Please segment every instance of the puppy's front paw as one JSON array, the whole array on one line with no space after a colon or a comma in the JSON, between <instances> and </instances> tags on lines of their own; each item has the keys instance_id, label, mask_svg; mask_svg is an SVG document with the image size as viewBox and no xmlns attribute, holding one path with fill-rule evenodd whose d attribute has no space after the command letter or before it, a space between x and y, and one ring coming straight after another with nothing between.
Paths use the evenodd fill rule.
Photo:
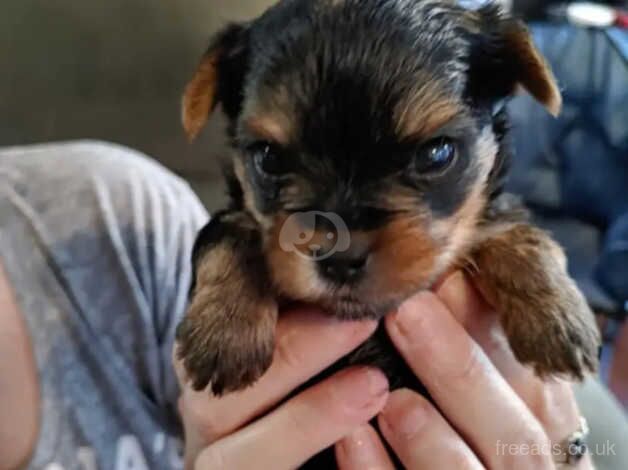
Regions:
<instances>
[{"instance_id":1,"label":"puppy's front paw","mask_svg":"<svg viewBox=\"0 0 628 470\"><path fill-rule=\"evenodd\" d=\"M583 379L588 372L594 372L597 368L600 337L593 315L584 298L571 279L566 277L561 279L548 279L545 289L527 291L526 295L533 299L526 304L522 302L507 315L502 315L502 323L508 337L510 345L517 359L521 362L532 366L538 376L543 377L554 374L563 374L579 380Z\"/></svg>"},{"instance_id":2,"label":"puppy's front paw","mask_svg":"<svg viewBox=\"0 0 628 470\"><path fill-rule=\"evenodd\" d=\"M209 384L213 393L217 395L242 389L254 383L269 367L273 359L275 330L277 319L277 306L262 254L260 234L256 224L247 213L226 211L217 214L200 232L193 251L194 277L191 302L184 318L177 330L178 355L186 370L192 386L197 390L204 389Z\"/></svg>"},{"instance_id":3,"label":"puppy's front paw","mask_svg":"<svg viewBox=\"0 0 628 470\"><path fill-rule=\"evenodd\" d=\"M213 299L203 298L202 292L195 296L189 311L177 329L178 357L183 363L193 388L201 391L209 384L213 393L217 396L251 386L269 367L273 358L276 317L276 306L270 302L253 305L249 302L231 303L227 301L217 302Z\"/></svg>"},{"instance_id":4,"label":"puppy's front paw","mask_svg":"<svg viewBox=\"0 0 628 470\"><path fill-rule=\"evenodd\" d=\"M519 224L492 236L476 249L472 257L477 267L476 283L485 297L499 312L502 325L516 358L522 363L531 365L540 377L556 374L567 375L582 380L586 373L595 371L598 365L598 355L600 336L594 317L585 299L567 272L565 258L561 248L544 232L526 224Z\"/></svg>"}]
</instances>

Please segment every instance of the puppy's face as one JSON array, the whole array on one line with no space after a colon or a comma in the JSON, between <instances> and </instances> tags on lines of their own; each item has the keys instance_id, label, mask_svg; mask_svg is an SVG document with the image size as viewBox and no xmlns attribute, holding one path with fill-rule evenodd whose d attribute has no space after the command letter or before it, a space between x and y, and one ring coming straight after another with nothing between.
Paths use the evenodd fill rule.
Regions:
<instances>
[{"instance_id":1,"label":"puppy's face","mask_svg":"<svg viewBox=\"0 0 628 470\"><path fill-rule=\"evenodd\" d=\"M268 267L279 293L293 299L314 302L345 318L380 317L417 290L427 287L462 255L487 204L492 177L499 162L501 136L495 134L493 108L520 85L556 114L561 99L550 71L533 46L524 27L491 7L476 11L463 10L453 2L406 0L294 0L281 2L250 24L229 27L217 38L205 56L184 97L184 124L191 137L200 130L213 106L219 101L229 119L234 150L233 170L240 188L241 205L254 216L263 230Z\"/></svg>"}]
</instances>

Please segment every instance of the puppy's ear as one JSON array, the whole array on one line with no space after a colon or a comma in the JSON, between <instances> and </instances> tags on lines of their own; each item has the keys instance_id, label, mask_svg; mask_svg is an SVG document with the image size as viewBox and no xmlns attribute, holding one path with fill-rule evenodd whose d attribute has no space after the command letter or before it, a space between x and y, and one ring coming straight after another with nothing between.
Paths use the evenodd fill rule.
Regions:
<instances>
[{"instance_id":1,"label":"puppy's ear","mask_svg":"<svg viewBox=\"0 0 628 470\"><path fill-rule=\"evenodd\" d=\"M206 123L209 116L219 102L221 103L224 111L229 117L235 117L241 107L243 82L248 62L248 29L245 25L237 24L232 24L217 34L201 60L192 79L187 85L184 92L182 103L182 120L185 131L189 139L193 140Z\"/></svg>"},{"instance_id":2,"label":"puppy's ear","mask_svg":"<svg viewBox=\"0 0 628 470\"><path fill-rule=\"evenodd\" d=\"M469 72L468 93L472 98L484 101L498 100L511 95L520 87L524 88L554 116L559 115L562 105L562 98L550 67L535 46L527 28L522 22L507 16L494 6L484 8L479 11L480 19L480 31L472 40Z\"/></svg>"}]
</instances>

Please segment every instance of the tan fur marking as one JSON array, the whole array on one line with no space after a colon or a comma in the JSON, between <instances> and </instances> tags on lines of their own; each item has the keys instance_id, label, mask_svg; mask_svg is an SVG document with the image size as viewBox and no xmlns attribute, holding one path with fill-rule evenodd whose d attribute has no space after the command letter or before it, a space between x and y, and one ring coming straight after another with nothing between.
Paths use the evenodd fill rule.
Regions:
<instances>
[{"instance_id":1,"label":"tan fur marking","mask_svg":"<svg viewBox=\"0 0 628 470\"><path fill-rule=\"evenodd\" d=\"M182 123L187 136L190 141L194 140L207 121L216 104L217 82L218 78L217 63L220 54L220 50L213 50L205 55L202 59L192 79L187 85L184 92L182 103Z\"/></svg>"},{"instance_id":2,"label":"tan fur marking","mask_svg":"<svg viewBox=\"0 0 628 470\"><path fill-rule=\"evenodd\" d=\"M420 288L428 287L439 276L456 264L468 251L469 245L473 242L477 227L486 204L484 188L497 151L497 145L491 132L488 128L479 138L473 150L475 164L479 166L478 180L471 192L460 208L450 218L433 220L426 209L420 210L415 192L402 187L397 187L390 191L384 200L384 205L391 209L403 210L415 214L398 219L390 225L382 230L374 250L374 258L377 263L375 284L369 284L369 289L375 292L391 292L402 297L410 295Z\"/></svg>"},{"instance_id":3,"label":"tan fur marking","mask_svg":"<svg viewBox=\"0 0 628 470\"><path fill-rule=\"evenodd\" d=\"M288 127L285 122L281 123L274 119L273 116L254 116L246 119L245 124L249 132L255 136L260 140L285 145L289 144L289 138L286 132Z\"/></svg>"},{"instance_id":4,"label":"tan fur marking","mask_svg":"<svg viewBox=\"0 0 628 470\"><path fill-rule=\"evenodd\" d=\"M378 233L373 249L373 255L372 264L369 268L373 278L369 278L369 289L374 295L391 294L401 300L414 293L421 288L427 287L433 275L433 268L438 255L439 248L423 227L420 218L408 216L409 217L400 217L392 221Z\"/></svg>"},{"instance_id":5,"label":"tan fur marking","mask_svg":"<svg viewBox=\"0 0 628 470\"><path fill-rule=\"evenodd\" d=\"M326 292L326 288L320 279L315 261L293 251L285 251L280 244L280 232L285 223L288 216L284 214L278 214L265 240L265 251L272 280L277 289L284 295L300 300L314 302L321 298Z\"/></svg>"},{"instance_id":6,"label":"tan fur marking","mask_svg":"<svg viewBox=\"0 0 628 470\"><path fill-rule=\"evenodd\" d=\"M292 99L284 85L273 88L263 86L258 90L247 92L242 117L243 130L263 139L267 139L280 144L286 145L298 139L297 131L295 127L298 122L295 115Z\"/></svg>"},{"instance_id":7,"label":"tan fur marking","mask_svg":"<svg viewBox=\"0 0 628 470\"><path fill-rule=\"evenodd\" d=\"M598 363L597 355L600 338L594 318L583 296L567 273L565 258L561 248L544 232L527 224L506 224L499 233L500 223L495 223L486 227L492 234L471 251L471 255L476 265L475 282L481 293L500 315L501 322L515 356L523 363L532 365L538 375L542 377L550 374L567 374L575 378L582 379L587 371L595 371Z\"/></svg>"},{"instance_id":8,"label":"tan fur marking","mask_svg":"<svg viewBox=\"0 0 628 470\"><path fill-rule=\"evenodd\" d=\"M450 267L460 255L466 253L472 240L486 202L483 194L479 192L475 192L470 195L457 213L447 221L438 222L439 227L437 228L442 234L447 230L449 234L447 243L443 248L438 260L436 271L440 274Z\"/></svg>"},{"instance_id":9,"label":"tan fur marking","mask_svg":"<svg viewBox=\"0 0 628 470\"><path fill-rule=\"evenodd\" d=\"M264 297L255 286L251 285L239 254L227 243L210 248L198 265L196 272L196 288L187 312L177 331L178 355L182 360L195 388L199 389L209 382L215 394L238 390L256 381L269 367L273 357L275 329L277 318L277 305L271 293Z\"/></svg>"},{"instance_id":10,"label":"tan fur marking","mask_svg":"<svg viewBox=\"0 0 628 470\"><path fill-rule=\"evenodd\" d=\"M240 155L237 155L234 159L234 172L241 186L244 197L244 203L245 207L254 218L264 229L268 229L272 223L272 218L263 215L257 208L255 202L253 189L250 184L246 175L245 169Z\"/></svg>"},{"instance_id":11,"label":"tan fur marking","mask_svg":"<svg viewBox=\"0 0 628 470\"><path fill-rule=\"evenodd\" d=\"M547 110L555 117L560 114L562 106L562 97L557 85L556 80L550 67L535 46L530 35L525 26L517 24L504 33L504 37L507 43L507 48L511 54L517 57L521 68L519 72L521 85L535 98L546 107Z\"/></svg>"},{"instance_id":12,"label":"tan fur marking","mask_svg":"<svg viewBox=\"0 0 628 470\"><path fill-rule=\"evenodd\" d=\"M435 80L427 80L409 95L395 111L396 132L402 138L428 137L455 117L464 112L463 106L456 102L438 89Z\"/></svg>"},{"instance_id":13,"label":"tan fur marking","mask_svg":"<svg viewBox=\"0 0 628 470\"><path fill-rule=\"evenodd\" d=\"M460 209L452 216L443 220L434 220L431 224L431 235L438 240L448 239L447 244L439 259L439 264L437 268L439 272L450 266L460 254L466 253L470 245L475 239L478 224L486 203L484 190L487 179L494 162L497 150L497 145L491 132L488 129L481 134L475 145L473 151L475 164L480 165L478 181Z\"/></svg>"},{"instance_id":14,"label":"tan fur marking","mask_svg":"<svg viewBox=\"0 0 628 470\"><path fill-rule=\"evenodd\" d=\"M416 212L419 198L415 190L406 186L391 182L391 187L386 193L380 196L380 203L383 208L393 211L409 212L412 213Z\"/></svg>"}]
</instances>

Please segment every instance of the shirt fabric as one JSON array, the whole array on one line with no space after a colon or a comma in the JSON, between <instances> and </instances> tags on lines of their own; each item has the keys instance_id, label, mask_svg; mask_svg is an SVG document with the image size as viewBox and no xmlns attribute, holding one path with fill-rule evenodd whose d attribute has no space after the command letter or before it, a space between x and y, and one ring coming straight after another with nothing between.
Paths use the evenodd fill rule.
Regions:
<instances>
[{"instance_id":1,"label":"shirt fabric","mask_svg":"<svg viewBox=\"0 0 628 470\"><path fill-rule=\"evenodd\" d=\"M0 149L0 255L12 285L32 339L40 379L42 421L37 446L28 469L67 470L179 469L182 465L179 421L176 417L177 381L170 363L175 328L185 308L190 281L190 254L196 234L209 217L186 183L135 151L94 141Z\"/></svg>"}]
</instances>

